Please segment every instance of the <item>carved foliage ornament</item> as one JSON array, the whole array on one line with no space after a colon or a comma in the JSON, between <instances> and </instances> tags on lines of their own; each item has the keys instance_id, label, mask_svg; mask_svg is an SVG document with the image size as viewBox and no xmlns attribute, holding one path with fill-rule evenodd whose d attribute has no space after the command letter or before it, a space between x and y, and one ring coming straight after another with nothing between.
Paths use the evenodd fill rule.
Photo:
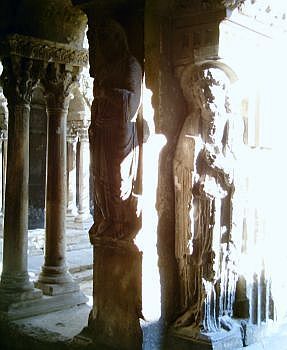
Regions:
<instances>
[{"instance_id":1,"label":"carved foliage ornament","mask_svg":"<svg viewBox=\"0 0 287 350\"><path fill-rule=\"evenodd\" d=\"M5 57L2 59L3 67L3 72L1 76L1 85L3 86L3 90L4 94L8 99L9 105L30 104L32 95L33 88L34 88L41 77L44 71L45 66L43 61L34 60L18 56L11 55L10 57Z\"/></svg>"},{"instance_id":2,"label":"carved foliage ornament","mask_svg":"<svg viewBox=\"0 0 287 350\"><path fill-rule=\"evenodd\" d=\"M45 40L41 40L31 37L21 35L17 34L13 34L15 35L8 36L6 40L0 43L0 55L5 56L11 54L28 58L34 59L43 60L47 62L68 63L72 65L80 66L84 66L88 64L88 51L83 49L84 50L79 50L73 49L69 46L64 44L56 43Z\"/></svg>"},{"instance_id":3,"label":"carved foliage ornament","mask_svg":"<svg viewBox=\"0 0 287 350\"><path fill-rule=\"evenodd\" d=\"M45 76L42 81L45 88L45 96L47 103L48 109L55 108L68 109L70 99L72 90L78 82L79 76L79 69L73 66L55 63L49 63L46 72Z\"/></svg>"}]
</instances>

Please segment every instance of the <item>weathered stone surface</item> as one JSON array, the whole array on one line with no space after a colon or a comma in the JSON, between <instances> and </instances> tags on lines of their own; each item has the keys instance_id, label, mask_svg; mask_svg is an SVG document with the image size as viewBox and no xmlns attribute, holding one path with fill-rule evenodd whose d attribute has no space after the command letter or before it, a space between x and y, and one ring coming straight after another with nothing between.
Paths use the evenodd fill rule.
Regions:
<instances>
[{"instance_id":1,"label":"weathered stone surface","mask_svg":"<svg viewBox=\"0 0 287 350\"><path fill-rule=\"evenodd\" d=\"M75 82L76 78L71 70L58 64L50 64L47 68L47 72L42 84L44 84L47 103L48 125L47 169L46 202L46 228L45 263L43 267L37 283L38 287L42 289L44 294L51 295L64 294L66 289L68 293L72 291L77 292L78 286L73 282L72 278L68 272L65 262L65 254L66 246L65 237L66 193L67 180L66 179L66 132L68 105L72 87Z\"/></svg>"},{"instance_id":2,"label":"weathered stone surface","mask_svg":"<svg viewBox=\"0 0 287 350\"><path fill-rule=\"evenodd\" d=\"M91 236L108 236L118 239L132 240L140 228L137 212L137 196L140 187L138 170L139 162L139 140L137 130L137 115L140 102L142 72L138 61L130 54L123 29L114 21L110 21L100 24L101 32L96 27L89 29L88 36L91 43L90 48L90 73L95 76L94 87L94 99L92 107L92 116L91 125L89 129L95 206L94 219L95 223L90 231ZM117 40L117 45L113 47L114 40Z\"/></svg>"},{"instance_id":3,"label":"weathered stone surface","mask_svg":"<svg viewBox=\"0 0 287 350\"><path fill-rule=\"evenodd\" d=\"M239 326L235 324L232 330L229 331L223 330L212 333L200 334L193 329L183 329L179 332L171 332L167 338L165 346L167 350L186 350L191 349L191 342L192 344L192 349L197 350L232 350L241 348L243 344L241 336L241 331Z\"/></svg>"},{"instance_id":4,"label":"weathered stone surface","mask_svg":"<svg viewBox=\"0 0 287 350\"><path fill-rule=\"evenodd\" d=\"M32 91L38 81L42 65L27 59L11 55L3 58L3 64L4 70L1 78L3 83L3 91L7 98L9 111L9 124L7 176L4 228L3 265L0 288L2 294L1 303L1 308L5 310L9 304L13 303L13 297L15 300L36 299L41 298L41 292L34 289L33 285L29 280L27 268L28 197L29 157L29 125L30 107Z\"/></svg>"},{"instance_id":5,"label":"weathered stone surface","mask_svg":"<svg viewBox=\"0 0 287 350\"><path fill-rule=\"evenodd\" d=\"M93 292L94 302L93 309L90 314L88 328L84 330L82 335L90 337L94 342L119 349L141 349L142 339L142 334L138 319L142 317L141 312L141 254L133 243L123 242L102 238L93 240L94 248L94 269Z\"/></svg>"},{"instance_id":6,"label":"weathered stone surface","mask_svg":"<svg viewBox=\"0 0 287 350\"><path fill-rule=\"evenodd\" d=\"M229 135L232 123L232 107L228 95L234 76L230 76L228 68L215 61L210 61L205 63L187 67L183 72L181 82L184 95L188 101L189 113L184 123L179 137L174 160L174 171L176 210L175 248L179 274L180 292L180 315L174 324L175 330L179 334L190 331L191 338L204 340L208 333L214 333L207 342L212 344L217 342L217 336L226 331L232 332L234 327L231 320L233 303L235 298L236 274L234 257L232 253L235 249L232 237L232 196L234 191L233 172L234 155ZM223 341L225 347L234 348L234 340L228 345L228 333Z\"/></svg>"}]
</instances>

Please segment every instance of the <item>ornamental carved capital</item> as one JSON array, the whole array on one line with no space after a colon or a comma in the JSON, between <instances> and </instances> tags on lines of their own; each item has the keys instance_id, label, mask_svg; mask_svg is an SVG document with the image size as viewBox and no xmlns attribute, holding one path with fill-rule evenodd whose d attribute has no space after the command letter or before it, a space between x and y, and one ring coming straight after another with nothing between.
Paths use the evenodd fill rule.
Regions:
<instances>
[{"instance_id":1,"label":"ornamental carved capital","mask_svg":"<svg viewBox=\"0 0 287 350\"><path fill-rule=\"evenodd\" d=\"M9 36L4 40L0 42L0 52L2 56L12 55L19 56L27 58L49 62L55 62L65 64L70 64L76 66L86 66L89 60L88 57L88 51L84 49L72 49L69 45L60 43L52 42L47 40L43 40L28 36L25 36L17 34L14 34Z\"/></svg>"},{"instance_id":2,"label":"ornamental carved capital","mask_svg":"<svg viewBox=\"0 0 287 350\"><path fill-rule=\"evenodd\" d=\"M82 142L89 142L89 134L88 132L90 123L88 120L87 122L83 122L80 124L79 125L77 131L78 129L79 141Z\"/></svg>"},{"instance_id":3,"label":"ornamental carved capital","mask_svg":"<svg viewBox=\"0 0 287 350\"><path fill-rule=\"evenodd\" d=\"M2 85L4 94L8 101L8 106L14 106L23 104L30 105L32 96L32 92L34 88L43 74L45 66L44 61L37 61L27 58L14 55L10 55L2 58L3 70L1 77L1 85Z\"/></svg>"},{"instance_id":4,"label":"ornamental carved capital","mask_svg":"<svg viewBox=\"0 0 287 350\"><path fill-rule=\"evenodd\" d=\"M67 134L66 139L67 137L67 142L72 144L78 141L78 136L77 129L73 122L74 121L68 121L67 124Z\"/></svg>"},{"instance_id":5,"label":"ornamental carved capital","mask_svg":"<svg viewBox=\"0 0 287 350\"><path fill-rule=\"evenodd\" d=\"M42 83L45 89L45 96L48 109L61 109L68 110L71 94L72 89L78 84L79 71L79 67L73 66L66 64L53 63L49 63L47 67L45 75L42 80Z\"/></svg>"}]
</instances>

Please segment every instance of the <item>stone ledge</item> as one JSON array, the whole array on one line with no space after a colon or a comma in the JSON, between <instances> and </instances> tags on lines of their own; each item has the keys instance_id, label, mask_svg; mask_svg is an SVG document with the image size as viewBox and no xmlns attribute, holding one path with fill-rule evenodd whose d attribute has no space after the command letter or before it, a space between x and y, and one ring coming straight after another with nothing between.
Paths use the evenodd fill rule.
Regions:
<instances>
[{"instance_id":1,"label":"stone ledge","mask_svg":"<svg viewBox=\"0 0 287 350\"><path fill-rule=\"evenodd\" d=\"M71 349L71 342L74 336L80 333L82 329L86 326L90 309L87 305L83 304L83 305L71 307L62 311L53 312L45 315L41 315L20 320L7 322L0 322L0 346L1 350L52 350L50 349L57 350Z\"/></svg>"},{"instance_id":2,"label":"stone ledge","mask_svg":"<svg viewBox=\"0 0 287 350\"><path fill-rule=\"evenodd\" d=\"M80 291L76 291L78 292L69 293L53 296L45 296L45 295L38 299L11 303L9 305L5 305L5 310L0 312L0 320L7 321L11 321L15 320L48 313L65 309L73 306L82 304L86 303L89 299Z\"/></svg>"}]
</instances>

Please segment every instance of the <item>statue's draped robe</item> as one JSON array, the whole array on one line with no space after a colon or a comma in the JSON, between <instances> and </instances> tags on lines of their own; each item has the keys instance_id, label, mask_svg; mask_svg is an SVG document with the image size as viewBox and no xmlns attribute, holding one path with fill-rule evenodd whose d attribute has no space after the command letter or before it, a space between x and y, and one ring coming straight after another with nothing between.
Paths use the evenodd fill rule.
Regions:
<instances>
[{"instance_id":1,"label":"statue's draped robe","mask_svg":"<svg viewBox=\"0 0 287 350\"><path fill-rule=\"evenodd\" d=\"M204 142L200 134L195 136L192 125L193 119L192 115L187 117L181 131L178 142L174 162L175 195L176 205L176 228L175 237L176 255L179 272L180 307L181 316L176 321L175 326L189 326L207 331L213 331L217 329L220 321L219 317L231 313L232 305L226 302L226 298L232 299L230 287L224 284L227 277L225 269L227 268L231 230L231 199L233 191L233 184L225 170L220 164L220 158L224 158L222 146Z\"/></svg>"},{"instance_id":2,"label":"statue's draped robe","mask_svg":"<svg viewBox=\"0 0 287 350\"><path fill-rule=\"evenodd\" d=\"M98 236L104 235L114 238L134 238L137 230L137 223L136 210L137 202L136 198L137 188L139 147L136 123L136 118L140 101L142 75L140 65L134 57L129 56L112 65L105 67L100 73L94 88L93 116L95 116L90 128L90 139L92 156L93 178L95 201L94 225L91 230L91 234Z\"/></svg>"}]
</instances>

